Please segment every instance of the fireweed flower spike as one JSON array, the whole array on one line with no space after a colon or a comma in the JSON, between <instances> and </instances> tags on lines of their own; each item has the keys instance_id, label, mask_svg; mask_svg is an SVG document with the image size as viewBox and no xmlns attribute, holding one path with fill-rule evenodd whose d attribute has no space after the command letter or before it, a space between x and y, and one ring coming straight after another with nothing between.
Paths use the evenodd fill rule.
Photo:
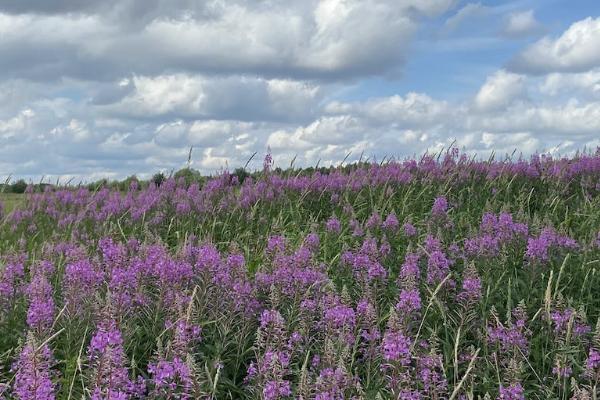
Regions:
<instances>
[{"instance_id":1,"label":"fireweed flower spike","mask_svg":"<svg viewBox=\"0 0 600 400\"><path fill-rule=\"evenodd\" d=\"M129 398L143 394L144 386L130 380L126 364L127 360L123 346L123 339L120 331L117 327L115 321L110 319L106 319L99 322L96 332L92 337L88 349L88 358L91 370L89 376L89 386L92 400Z\"/></svg>"},{"instance_id":2,"label":"fireweed flower spike","mask_svg":"<svg viewBox=\"0 0 600 400\"><path fill-rule=\"evenodd\" d=\"M16 363L13 368L15 372L13 388L13 393L18 400L51 400L55 399L56 385L52 382L56 374L51 368L54 363L54 359L51 351L47 343L41 343L30 333Z\"/></svg>"},{"instance_id":3,"label":"fireweed flower spike","mask_svg":"<svg viewBox=\"0 0 600 400\"><path fill-rule=\"evenodd\" d=\"M167 329L172 330L172 338L165 350L159 353L157 361L148 365L148 371L151 376L151 386L150 397L155 398L160 398L174 396L179 399L194 399L194 388L198 386L194 377L192 349L200 340L200 335L201 331L200 327L190 324L184 319L180 319L178 322L167 324Z\"/></svg>"},{"instance_id":4,"label":"fireweed flower spike","mask_svg":"<svg viewBox=\"0 0 600 400\"><path fill-rule=\"evenodd\" d=\"M291 359L291 355L287 346L288 341L285 329L285 320L277 310L264 310L260 317L260 325L255 343L256 353L256 362L250 363L247 372L246 382L250 383L249 389L256 394L262 395L261 398L272 400L285 398L291 395L291 382L285 378L289 373Z\"/></svg>"},{"instance_id":5,"label":"fireweed flower spike","mask_svg":"<svg viewBox=\"0 0 600 400\"><path fill-rule=\"evenodd\" d=\"M27 323L31 330L37 332L40 336L50 328L53 322L55 314L55 309L54 300L52 296L52 287L46 275L43 271L39 271L33 278L27 288L27 293L29 301L29 307L27 313Z\"/></svg>"},{"instance_id":6,"label":"fireweed flower spike","mask_svg":"<svg viewBox=\"0 0 600 400\"><path fill-rule=\"evenodd\" d=\"M22 282L25 275L25 271L24 266L26 258L25 254L5 256L1 263L5 265L0 270L0 316L12 308L16 299L21 293L23 289Z\"/></svg>"},{"instance_id":7,"label":"fireweed flower spike","mask_svg":"<svg viewBox=\"0 0 600 400\"><path fill-rule=\"evenodd\" d=\"M382 228L386 230L394 233L398 230L399 226L399 222L394 212L389 213L385 219L382 224Z\"/></svg>"},{"instance_id":8,"label":"fireweed flower spike","mask_svg":"<svg viewBox=\"0 0 600 400\"><path fill-rule=\"evenodd\" d=\"M341 224L339 220L335 217L331 217L326 223L326 229L328 232L335 233L340 233L341 229Z\"/></svg>"},{"instance_id":9,"label":"fireweed flower spike","mask_svg":"<svg viewBox=\"0 0 600 400\"><path fill-rule=\"evenodd\" d=\"M520 382L516 382L508 385L501 385L499 389L499 394L496 400L525 400L524 390Z\"/></svg>"}]
</instances>

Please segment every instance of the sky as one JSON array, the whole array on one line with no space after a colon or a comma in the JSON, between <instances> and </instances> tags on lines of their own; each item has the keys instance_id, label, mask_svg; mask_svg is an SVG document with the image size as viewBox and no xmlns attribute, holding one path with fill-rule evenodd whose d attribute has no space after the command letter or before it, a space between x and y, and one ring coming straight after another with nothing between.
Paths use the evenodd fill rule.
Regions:
<instances>
[{"instance_id":1,"label":"sky","mask_svg":"<svg viewBox=\"0 0 600 400\"><path fill-rule=\"evenodd\" d=\"M0 180L20 178L48 181L118 179L134 174L145 178L159 171L167 173L185 167L192 147L191 167L208 174L243 166L256 153L248 168L259 168L268 150L280 167L336 164L344 160L404 158L439 151L453 145L468 153L481 156L544 152L562 156L600 146L600 3L596 0L534 0L469 2L452 0L98 0L0 0Z\"/></svg>"}]
</instances>

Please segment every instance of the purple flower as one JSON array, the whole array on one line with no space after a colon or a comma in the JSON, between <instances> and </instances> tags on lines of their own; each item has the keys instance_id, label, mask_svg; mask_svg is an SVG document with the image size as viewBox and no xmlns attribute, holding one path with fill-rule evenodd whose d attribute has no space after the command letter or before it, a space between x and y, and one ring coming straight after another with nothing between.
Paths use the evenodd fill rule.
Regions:
<instances>
[{"instance_id":1,"label":"purple flower","mask_svg":"<svg viewBox=\"0 0 600 400\"><path fill-rule=\"evenodd\" d=\"M331 217L326 223L326 229L328 232L335 233L340 233L341 231L341 222L335 217Z\"/></svg>"},{"instance_id":2,"label":"purple flower","mask_svg":"<svg viewBox=\"0 0 600 400\"><path fill-rule=\"evenodd\" d=\"M387 331L384 335L382 345L383 358L388 362L398 363L405 366L410 364L411 356L410 348L411 346L411 340L399 332L391 331Z\"/></svg>"},{"instance_id":3,"label":"purple flower","mask_svg":"<svg viewBox=\"0 0 600 400\"><path fill-rule=\"evenodd\" d=\"M320 239L318 234L316 233L311 233L306 236L305 241L304 241L306 246L313 252L317 252L319 248L320 243Z\"/></svg>"},{"instance_id":4,"label":"purple flower","mask_svg":"<svg viewBox=\"0 0 600 400\"><path fill-rule=\"evenodd\" d=\"M40 349L34 338L30 337L20 354L19 358L14 367L16 371L13 391L16 397L21 400L51 400L55 399L55 386L52 381L53 374L51 370L51 366L53 362L53 357L50 349L46 343Z\"/></svg>"},{"instance_id":5,"label":"purple flower","mask_svg":"<svg viewBox=\"0 0 600 400\"><path fill-rule=\"evenodd\" d=\"M352 380L342 368L325 368L320 371L315 387L315 400L340 400L348 398L347 393L351 388Z\"/></svg>"},{"instance_id":6,"label":"purple flower","mask_svg":"<svg viewBox=\"0 0 600 400\"><path fill-rule=\"evenodd\" d=\"M594 348L590 348L585 364L585 376L590 379L600 379L600 351Z\"/></svg>"},{"instance_id":7,"label":"purple flower","mask_svg":"<svg viewBox=\"0 0 600 400\"><path fill-rule=\"evenodd\" d=\"M563 311L557 310L550 313L550 317L553 323L554 327L554 332L558 334L562 334L562 333L566 332L568 325L569 321L575 312L575 310L568 308Z\"/></svg>"},{"instance_id":8,"label":"purple flower","mask_svg":"<svg viewBox=\"0 0 600 400\"><path fill-rule=\"evenodd\" d=\"M415 282L419 282L420 273L420 269L418 263L419 263L420 255L417 253L410 253L410 252L405 255L405 260L401 267L399 279L404 280L410 279Z\"/></svg>"},{"instance_id":9,"label":"purple flower","mask_svg":"<svg viewBox=\"0 0 600 400\"><path fill-rule=\"evenodd\" d=\"M368 342L372 343L379 339L381 335L377 323L377 313L375 308L365 297L358 302L356 309L356 314L359 321L359 325L361 329L361 337Z\"/></svg>"},{"instance_id":10,"label":"purple flower","mask_svg":"<svg viewBox=\"0 0 600 400\"><path fill-rule=\"evenodd\" d=\"M355 323L355 314L354 310L350 307L340 304L339 304L325 310L324 315L324 321L331 327L335 329L346 327L354 327Z\"/></svg>"},{"instance_id":11,"label":"purple flower","mask_svg":"<svg viewBox=\"0 0 600 400\"><path fill-rule=\"evenodd\" d=\"M273 159L269 149L263 161L263 171L266 173L270 172L271 169L273 165Z\"/></svg>"},{"instance_id":12,"label":"purple flower","mask_svg":"<svg viewBox=\"0 0 600 400\"><path fill-rule=\"evenodd\" d=\"M372 230L378 227L382 224L381 216L378 213L374 212L368 219L365 224L366 228Z\"/></svg>"},{"instance_id":13,"label":"purple flower","mask_svg":"<svg viewBox=\"0 0 600 400\"><path fill-rule=\"evenodd\" d=\"M291 396L291 391L290 382L286 380L281 381L270 381L266 382L263 391L263 396L265 400L274 400L286 397Z\"/></svg>"},{"instance_id":14,"label":"purple flower","mask_svg":"<svg viewBox=\"0 0 600 400\"><path fill-rule=\"evenodd\" d=\"M20 283L24 276L24 268L25 254L8 258L4 267L0 269L0 310L0 314L9 309L9 305L22 290Z\"/></svg>"},{"instance_id":15,"label":"purple flower","mask_svg":"<svg viewBox=\"0 0 600 400\"><path fill-rule=\"evenodd\" d=\"M161 398L171 396L176 396L176 398L184 400L193 399L193 383L192 372L189 366L179 357L175 357L171 360L160 360L156 363L148 365L148 371L152 378L151 382L153 389L151 393L153 397Z\"/></svg>"},{"instance_id":16,"label":"purple flower","mask_svg":"<svg viewBox=\"0 0 600 400\"><path fill-rule=\"evenodd\" d=\"M317 354L313 356L311 360L311 365L313 368L317 368L320 364L321 359L319 355Z\"/></svg>"},{"instance_id":17,"label":"purple flower","mask_svg":"<svg viewBox=\"0 0 600 400\"><path fill-rule=\"evenodd\" d=\"M547 262L549 258L548 251L552 243L545 237L542 236L537 238L529 238L527 244L526 257L531 261Z\"/></svg>"},{"instance_id":18,"label":"purple flower","mask_svg":"<svg viewBox=\"0 0 600 400\"><path fill-rule=\"evenodd\" d=\"M408 237L412 237L416 235L417 233L417 229L410 223L406 222L403 226L403 230L405 235Z\"/></svg>"},{"instance_id":19,"label":"purple flower","mask_svg":"<svg viewBox=\"0 0 600 400\"><path fill-rule=\"evenodd\" d=\"M173 337L170 344L170 349L172 354L183 359L189 354L193 346L201 340L201 335L202 329L198 326L190 323L185 319L183 318L174 323L167 322L166 328L174 330Z\"/></svg>"},{"instance_id":20,"label":"purple flower","mask_svg":"<svg viewBox=\"0 0 600 400\"><path fill-rule=\"evenodd\" d=\"M528 348L529 346L528 337L531 332L527 329L525 324L526 316L524 311L519 306L512 311L514 322L510 323L510 320L507 327L503 326L499 321L496 321L496 326L490 326L487 328L488 336L488 342L498 344L503 352L508 352L518 350L519 353L528 354Z\"/></svg>"},{"instance_id":21,"label":"purple flower","mask_svg":"<svg viewBox=\"0 0 600 400\"><path fill-rule=\"evenodd\" d=\"M394 212L391 212L386 218L382 224L382 228L389 231L394 232L398 230L399 226L399 222Z\"/></svg>"},{"instance_id":22,"label":"purple flower","mask_svg":"<svg viewBox=\"0 0 600 400\"><path fill-rule=\"evenodd\" d=\"M450 262L444 253L440 250L436 250L431 252L428 259L427 270L427 284L434 285L440 283L448 274L450 270Z\"/></svg>"},{"instance_id":23,"label":"purple flower","mask_svg":"<svg viewBox=\"0 0 600 400\"><path fill-rule=\"evenodd\" d=\"M435 198L431 211L431 214L435 216L435 215L439 216L440 215L445 215L448 208L448 203L447 199L443 196L438 196L440 197Z\"/></svg>"},{"instance_id":24,"label":"purple flower","mask_svg":"<svg viewBox=\"0 0 600 400\"><path fill-rule=\"evenodd\" d=\"M123 340L121 334L114 321L109 319L102 321L98 324L98 328L91 340L88 350L88 356L92 370L92 399L117 398L127 398L140 390L129 378L126 365L127 359L123 347Z\"/></svg>"},{"instance_id":25,"label":"purple flower","mask_svg":"<svg viewBox=\"0 0 600 400\"><path fill-rule=\"evenodd\" d=\"M572 369L571 367L566 365L562 365L561 363L557 363L557 365L553 367L552 372L560 378L566 378L570 377L572 373Z\"/></svg>"},{"instance_id":26,"label":"purple flower","mask_svg":"<svg viewBox=\"0 0 600 400\"><path fill-rule=\"evenodd\" d=\"M508 386L501 385L499 389L499 396L496 398L499 400L525 400L524 390L521 384L517 382L518 383L513 383Z\"/></svg>"},{"instance_id":27,"label":"purple flower","mask_svg":"<svg viewBox=\"0 0 600 400\"><path fill-rule=\"evenodd\" d=\"M272 327L283 328L285 324L285 321L278 310L265 310L261 313L260 320L260 325L262 329L266 329Z\"/></svg>"},{"instance_id":28,"label":"purple flower","mask_svg":"<svg viewBox=\"0 0 600 400\"><path fill-rule=\"evenodd\" d=\"M63 279L63 294L66 302L69 307L69 311L79 316L83 311L83 305L94 300L95 293L99 288L103 281L104 275L99 271L97 271L91 262L87 260L80 260L69 264L65 267L65 271Z\"/></svg>"},{"instance_id":29,"label":"purple flower","mask_svg":"<svg viewBox=\"0 0 600 400\"><path fill-rule=\"evenodd\" d=\"M551 256L550 251L555 248L574 249L578 248L578 243L573 239L567 236L560 236L551 226L543 229L538 237L530 237L527 243L526 258L531 262L545 263L549 261Z\"/></svg>"},{"instance_id":30,"label":"purple flower","mask_svg":"<svg viewBox=\"0 0 600 400\"><path fill-rule=\"evenodd\" d=\"M355 237L359 237L363 236L364 232L364 231L359 221L353 218L349 221L349 225L352 230L352 235Z\"/></svg>"},{"instance_id":31,"label":"purple flower","mask_svg":"<svg viewBox=\"0 0 600 400\"><path fill-rule=\"evenodd\" d=\"M471 304L477 302L481 297L481 288L482 290L481 280L474 265L470 265L465 269L462 285L462 289L458 296L459 301Z\"/></svg>"},{"instance_id":32,"label":"purple flower","mask_svg":"<svg viewBox=\"0 0 600 400\"><path fill-rule=\"evenodd\" d=\"M387 276L387 271L379 261L380 251L377 247L375 240L366 239L358 253L347 252L343 254L342 263L351 265L355 276L363 281L370 282L376 280L383 281Z\"/></svg>"},{"instance_id":33,"label":"purple flower","mask_svg":"<svg viewBox=\"0 0 600 400\"><path fill-rule=\"evenodd\" d=\"M27 292L30 303L27 313L27 323L31 329L39 332L43 332L50 328L53 322L55 310L54 301L52 295L52 287L44 274L40 272L35 275L32 280L27 289Z\"/></svg>"},{"instance_id":34,"label":"purple flower","mask_svg":"<svg viewBox=\"0 0 600 400\"><path fill-rule=\"evenodd\" d=\"M417 361L417 376L423 387L427 398L444 398L448 384L443 372L442 359L440 355L436 354L422 355Z\"/></svg>"},{"instance_id":35,"label":"purple flower","mask_svg":"<svg viewBox=\"0 0 600 400\"><path fill-rule=\"evenodd\" d=\"M484 235L472 238L465 239L464 244L464 249L467 255L471 256L488 257L494 257L498 255L500 251L500 247L501 243L499 237L491 234L484 234Z\"/></svg>"},{"instance_id":36,"label":"purple flower","mask_svg":"<svg viewBox=\"0 0 600 400\"><path fill-rule=\"evenodd\" d=\"M415 312L420 310L421 306L421 300L419 290L415 288L416 289L404 289L400 292L399 299L398 303L396 305L396 309L400 315L414 315Z\"/></svg>"},{"instance_id":37,"label":"purple flower","mask_svg":"<svg viewBox=\"0 0 600 400\"><path fill-rule=\"evenodd\" d=\"M286 240L284 236L278 235L273 235L268 238L267 247L266 249L269 254L284 252L286 247Z\"/></svg>"}]
</instances>

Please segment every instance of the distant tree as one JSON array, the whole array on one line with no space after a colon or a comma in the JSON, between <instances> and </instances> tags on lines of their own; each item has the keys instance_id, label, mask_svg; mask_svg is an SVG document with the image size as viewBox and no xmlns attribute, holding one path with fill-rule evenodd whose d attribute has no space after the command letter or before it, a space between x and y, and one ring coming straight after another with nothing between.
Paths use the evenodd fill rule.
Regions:
<instances>
[{"instance_id":1,"label":"distant tree","mask_svg":"<svg viewBox=\"0 0 600 400\"><path fill-rule=\"evenodd\" d=\"M11 187L11 192L14 193L24 193L28 186L24 179L19 179L19 180L12 184Z\"/></svg>"},{"instance_id":2,"label":"distant tree","mask_svg":"<svg viewBox=\"0 0 600 400\"><path fill-rule=\"evenodd\" d=\"M177 182L178 181L183 178L185 182L186 186L188 186L193 183L197 183L202 184L203 182L202 176L200 172L191 168L188 167L178 170L173 176Z\"/></svg>"},{"instance_id":3,"label":"distant tree","mask_svg":"<svg viewBox=\"0 0 600 400\"><path fill-rule=\"evenodd\" d=\"M239 167L235 169L232 175L236 176L238 180L238 181L241 185L247 177L251 175L244 169L245 168Z\"/></svg>"},{"instance_id":4,"label":"distant tree","mask_svg":"<svg viewBox=\"0 0 600 400\"><path fill-rule=\"evenodd\" d=\"M136 187L139 190L140 186L138 178L134 175L132 175L119 182L118 187L119 190L125 192L125 191L129 191L132 187Z\"/></svg>"},{"instance_id":5,"label":"distant tree","mask_svg":"<svg viewBox=\"0 0 600 400\"><path fill-rule=\"evenodd\" d=\"M88 190L95 192L103 188L109 187L110 185L109 181L105 178L104 178L88 184L87 185Z\"/></svg>"},{"instance_id":6,"label":"distant tree","mask_svg":"<svg viewBox=\"0 0 600 400\"><path fill-rule=\"evenodd\" d=\"M157 187L161 186L161 185L166 179L165 175L161 172L157 172L159 173L154 174L151 180Z\"/></svg>"}]
</instances>

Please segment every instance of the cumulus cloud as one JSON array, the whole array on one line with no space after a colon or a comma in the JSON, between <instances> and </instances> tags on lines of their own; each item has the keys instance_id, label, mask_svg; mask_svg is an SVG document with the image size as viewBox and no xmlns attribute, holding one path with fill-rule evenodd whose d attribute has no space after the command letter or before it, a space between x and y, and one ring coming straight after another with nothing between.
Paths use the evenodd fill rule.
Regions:
<instances>
[{"instance_id":1,"label":"cumulus cloud","mask_svg":"<svg viewBox=\"0 0 600 400\"><path fill-rule=\"evenodd\" d=\"M350 161L362 155L380 160L385 157L401 158L427 151L438 151L452 143L469 151L484 154L492 152L509 153L516 149L527 154L539 150L566 152L585 146L593 146L600 128L600 101L593 99L586 101L566 100L560 92L516 102L514 93L541 92L546 85L545 81L513 76L504 70L491 75L483 87L494 88L473 94L475 101L451 103L420 93L384 96L354 101L326 101L314 118L304 122L247 121L227 119L184 119L180 118L139 121L118 118L116 123L109 118L82 120L49 108L73 108L70 102L41 103L0 121L0 159L11 164L11 173L29 176L45 175L90 177L97 176L98 171L109 171L117 177L135 173L144 177L157 170L177 169L185 165L189 149L193 146L192 166L206 173L216 172L219 168L243 166L254 152L263 153L270 147L278 165L286 166L296 157L296 165L313 165L319 160L323 163L337 163L351 152ZM486 107L491 104L496 108L484 108L475 100L479 97ZM55 126L49 130L37 129L42 126ZM520 90L505 89L516 85ZM260 167L260 160L250 167Z\"/></svg>"},{"instance_id":2,"label":"cumulus cloud","mask_svg":"<svg viewBox=\"0 0 600 400\"><path fill-rule=\"evenodd\" d=\"M370 99L364 102L347 103L333 102L326 105L325 111L331 114L344 113L351 113L359 115L375 124L387 124L389 123L400 124L408 128L428 126L443 118L450 118L449 107L445 101L436 100L423 93L410 92L403 97L399 95L395 95L383 98L378 98Z\"/></svg>"},{"instance_id":3,"label":"cumulus cloud","mask_svg":"<svg viewBox=\"0 0 600 400\"><path fill-rule=\"evenodd\" d=\"M517 55L510 64L511 69L517 72L532 74L543 74L555 72L583 72L592 68L600 66L600 17L596 18L589 17L571 25L562 35L557 38L546 37L533 44Z\"/></svg>"},{"instance_id":4,"label":"cumulus cloud","mask_svg":"<svg viewBox=\"0 0 600 400\"><path fill-rule=\"evenodd\" d=\"M151 2L129 1L96 5L91 2L79 5L74 2L60 2L55 7L27 0L24 5L0 7L0 51L3 55L0 66L4 76L23 76L35 79L57 79L65 76L91 80L118 79L132 71L142 75L156 75L175 71L180 72L222 74L253 73L280 78L343 78L397 71L403 64L410 41L419 23L420 17L437 15L447 10L453 2L449 0L406 1L327 0L300 2L275 1L267 3L250 1L210 2L200 6L195 2L179 0L175 3L157 0ZM123 8L148 17L135 23L114 17Z\"/></svg>"},{"instance_id":5,"label":"cumulus cloud","mask_svg":"<svg viewBox=\"0 0 600 400\"><path fill-rule=\"evenodd\" d=\"M306 82L281 79L268 79L247 76L211 77L199 75L175 74L154 76L135 76L121 83L126 88L127 94L109 105L98 107L102 112L140 119L154 119L158 117L181 118L187 119L212 118L222 119L235 118L242 120L279 120L283 121L304 120L314 116L315 105L321 97L319 85Z\"/></svg>"},{"instance_id":6,"label":"cumulus cloud","mask_svg":"<svg viewBox=\"0 0 600 400\"><path fill-rule=\"evenodd\" d=\"M19 133L25 129L29 119L36 115L31 109L25 109L15 116L9 119L5 120L0 120L0 134L3 140L15 138Z\"/></svg>"},{"instance_id":7,"label":"cumulus cloud","mask_svg":"<svg viewBox=\"0 0 600 400\"><path fill-rule=\"evenodd\" d=\"M503 30L503 34L510 37L519 38L528 36L539 33L542 28L542 24L536 20L533 10L526 10L528 11L516 12L510 14L507 19Z\"/></svg>"},{"instance_id":8,"label":"cumulus cloud","mask_svg":"<svg viewBox=\"0 0 600 400\"><path fill-rule=\"evenodd\" d=\"M318 153L326 151L326 144L333 145L341 152L354 147L356 156L363 152L378 158L395 156L399 158L428 151L437 151L452 144L481 155L494 152L501 155L515 151L525 154L541 151L566 153L585 146L592 147L597 143L596 135L600 130L600 101L579 102L574 99L564 101L561 96L548 95L541 100L515 101L529 91L540 91L544 84L501 70L490 76L475 97L475 101L458 104L449 104L423 94L411 93L405 97L390 96L349 103L331 102L325 107L328 117L294 129L274 131L266 142L285 159L295 158L306 163L316 162ZM326 140L328 131L334 135L330 140ZM327 130L320 130L321 126L327 126ZM340 154L337 160L344 159Z\"/></svg>"},{"instance_id":9,"label":"cumulus cloud","mask_svg":"<svg viewBox=\"0 0 600 400\"><path fill-rule=\"evenodd\" d=\"M504 70L499 70L488 78L475 97L475 105L479 110L486 111L496 111L506 107L516 100L522 98L525 94L524 78L520 75L508 72Z\"/></svg>"},{"instance_id":10,"label":"cumulus cloud","mask_svg":"<svg viewBox=\"0 0 600 400\"><path fill-rule=\"evenodd\" d=\"M540 88L541 94L554 96L561 94L589 97L600 99L600 68L596 68L589 71L581 73L553 73L546 76Z\"/></svg>"}]
</instances>

